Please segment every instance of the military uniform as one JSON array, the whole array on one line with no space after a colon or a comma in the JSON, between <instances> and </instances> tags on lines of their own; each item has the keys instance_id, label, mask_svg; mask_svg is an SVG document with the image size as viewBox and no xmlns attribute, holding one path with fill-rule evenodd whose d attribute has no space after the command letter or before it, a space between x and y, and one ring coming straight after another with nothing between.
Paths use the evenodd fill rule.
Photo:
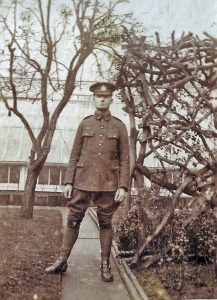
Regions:
<instances>
[{"instance_id":1,"label":"military uniform","mask_svg":"<svg viewBox=\"0 0 217 300\"><path fill-rule=\"evenodd\" d=\"M111 225L112 215L118 206L114 201L115 194L118 188L124 188L127 192L129 184L129 153L128 136L126 128L122 121L112 116L108 110L106 111L96 111L95 114L87 117L82 120L78 128L71 153L65 179L65 184L71 184L73 187L72 197L68 204L69 210L67 226L64 234L61 252L61 256L67 259L74 244L77 238L80 224L90 203L91 199L93 199L97 208L97 212L100 228L100 233L101 253L102 261L108 261L110 255L112 239L112 232ZM104 275L103 281L111 281L111 276L109 275L107 280ZM94 92L98 88L97 84L92 86ZM105 93L110 86L105 83ZM99 87L103 87L103 83Z\"/></svg>"},{"instance_id":2,"label":"military uniform","mask_svg":"<svg viewBox=\"0 0 217 300\"><path fill-rule=\"evenodd\" d=\"M80 124L78 128L70 158L65 180L65 184L70 183L77 189L89 191L116 191L120 186L127 190L129 185L129 156L128 137L125 125L118 119L114 117L113 118L108 110L104 115L97 112L92 116L86 117Z\"/></svg>"}]
</instances>

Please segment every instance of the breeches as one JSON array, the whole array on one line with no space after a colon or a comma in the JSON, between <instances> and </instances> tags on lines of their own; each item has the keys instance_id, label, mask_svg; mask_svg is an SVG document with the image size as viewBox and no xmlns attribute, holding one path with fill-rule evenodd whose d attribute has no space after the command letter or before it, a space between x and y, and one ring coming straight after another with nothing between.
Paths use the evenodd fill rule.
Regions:
<instances>
[{"instance_id":1,"label":"breeches","mask_svg":"<svg viewBox=\"0 0 217 300\"><path fill-rule=\"evenodd\" d=\"M70 228L79 228L81 222L84 216L86 211L90 204L92 199L97 208L97 213L100 229L107 228L111 228L112 215L118 206L116 203L114 203L115 192L92 192L80 190L73 188L72 198L68 204L69 211L68 216L67 226Z\"/></svg>"}]
</instances>

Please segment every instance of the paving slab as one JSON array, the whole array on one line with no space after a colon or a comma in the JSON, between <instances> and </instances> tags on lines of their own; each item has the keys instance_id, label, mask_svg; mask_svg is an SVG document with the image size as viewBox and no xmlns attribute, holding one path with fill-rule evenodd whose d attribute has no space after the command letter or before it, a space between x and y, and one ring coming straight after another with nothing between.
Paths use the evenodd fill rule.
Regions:
<instances>
[{"instance_id":1,"label":"paving slab","mask_svg":"<svg viewBox=\"0 0 217 300\"><path fill-rule=\"evenodd\" d=\"M87 212L81 225L78 239L72 251L68 261L68 268L66 273L62 277L62 281L63 291L61 300L130 300L129 295L120 277L112 258L111 259L111 266L115 281L107 283L102 281L100 277L100 246L98 229L93 221ZM66 224L68 209L66 208L61 208L64 227Z\"/></svg>"}]
</instances>

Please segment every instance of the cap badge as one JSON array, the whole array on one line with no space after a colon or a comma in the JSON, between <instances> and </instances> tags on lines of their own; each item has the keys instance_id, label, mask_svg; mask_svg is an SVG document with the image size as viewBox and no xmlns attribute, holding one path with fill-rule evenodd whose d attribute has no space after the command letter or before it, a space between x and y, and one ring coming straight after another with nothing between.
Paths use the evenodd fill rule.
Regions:
<instances>
[{"instance_id":1,"label":"cap badge","mask_svg":"<svg viewBox=\"0 0 217 300\"><path fill-rule=\"evenodd\" d=\"M104 85L103 84L100 88L100 91L104 91L103 92L107 91L107 87Z\"/></svg>"}]
</instances>

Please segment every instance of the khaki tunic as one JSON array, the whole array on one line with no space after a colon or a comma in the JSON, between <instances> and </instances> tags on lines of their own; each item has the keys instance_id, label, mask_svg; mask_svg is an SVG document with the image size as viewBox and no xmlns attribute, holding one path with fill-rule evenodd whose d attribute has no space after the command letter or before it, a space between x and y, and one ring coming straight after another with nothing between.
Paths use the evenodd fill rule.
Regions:
<instances>
[{"instance_id":1,"label":"khaki tunic","mask_svg":"<svg viewBox=\"0 0 217 300\"><path fill-rule=\"evenodd\" d=\"M95 112L95 115L89 116L82 120L78 128L71 153L65 180L65 184L70 183L76 188L81 190L98 192L101 191L116 191L120 186L128 190L129 186L129 144L127 131L125 126L122 121L112 116L108 110L104 116L98 112Z\"/></svg>"}]
</instances>

